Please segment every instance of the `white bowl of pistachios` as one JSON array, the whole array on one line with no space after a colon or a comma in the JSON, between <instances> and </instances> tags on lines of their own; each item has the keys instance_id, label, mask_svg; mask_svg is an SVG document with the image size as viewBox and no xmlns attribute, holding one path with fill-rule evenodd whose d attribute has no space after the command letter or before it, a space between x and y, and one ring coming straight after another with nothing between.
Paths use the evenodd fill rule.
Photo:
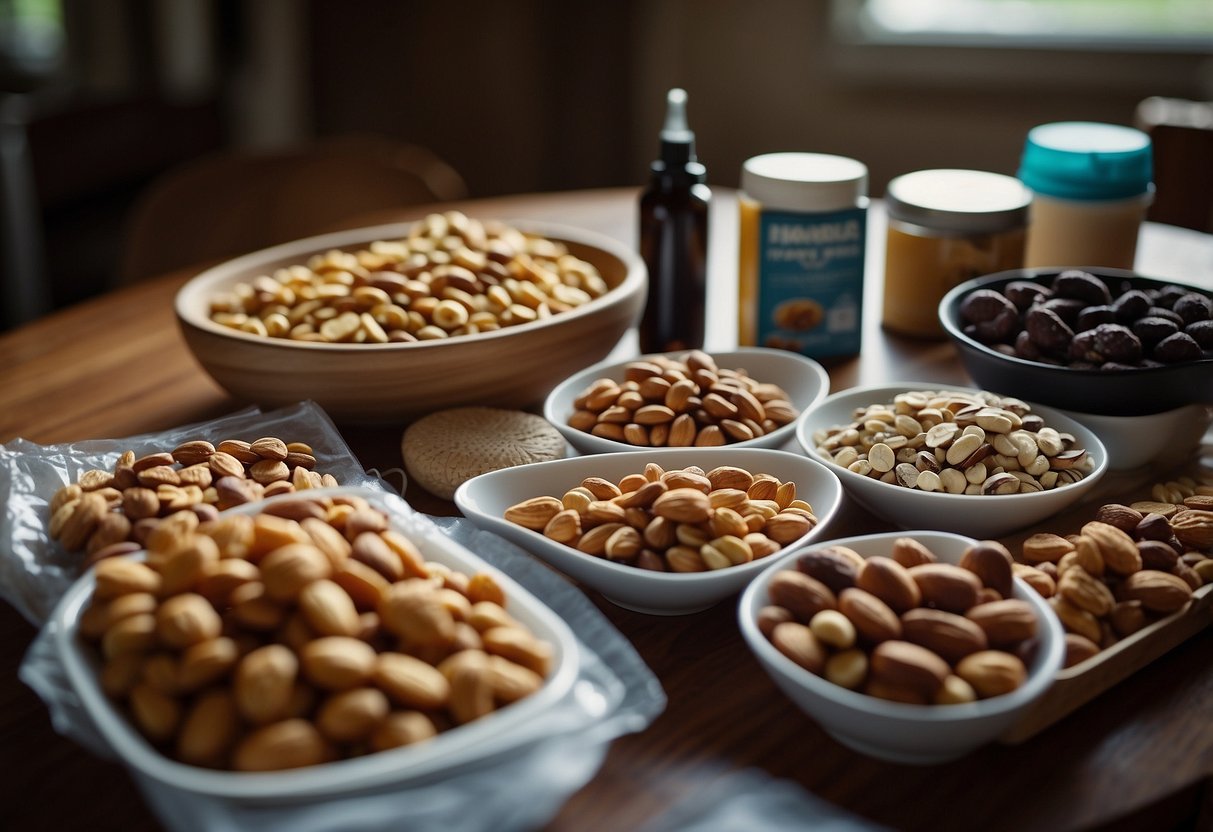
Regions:
<instances>
[{"instance_id":1,"label":"white bowl of pistachios","mask_svg":"<svg viewBox=\"0 0 1213 832\"><path fill-rule=\"evenodd\" d=\"M870 511L903 528L926 528L984 538L1001 536L1043 520L1068 508L1091 490L1108 469L1107 450L1094 432L1059 411L971 388L923 382L900 382L853 388L827 397L800 416L795 435L805 451L834 469L847 493Z\"/></svg>"}]
</instances>

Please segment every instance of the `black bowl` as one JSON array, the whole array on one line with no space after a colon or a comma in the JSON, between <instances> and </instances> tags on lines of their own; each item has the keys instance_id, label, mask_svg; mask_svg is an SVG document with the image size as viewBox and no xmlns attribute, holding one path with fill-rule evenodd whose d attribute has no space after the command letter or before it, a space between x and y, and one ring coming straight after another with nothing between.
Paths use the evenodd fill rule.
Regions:
<instances>
[{"instance_id":1,"label":"black bowl","mask_svg":"<svg viewBox=\"0 0 1213 832\"><path fill-rule=\"evenodd\" d=\"M1010 270L964 282L947 293L939 305L939 319L960 353L963 364L976 385L985 390L1067 410L1110 416L1131 416L1157 413L1196 403L1213 403L1213 359L1207 358L1157 367L1116 370L1076 369L1018 358L1001 352L965 334L959 309L963 299L976 289L1000 290L1011 281L1028 281L1049 285L1062 270L1057 268ZM1119 269L1083 268L1087 272L1103 279L1110 287L1146 289L1178 284L1209 297L1209 290L1169 280L1157 280Z\"/></svg>"}]
</instances>

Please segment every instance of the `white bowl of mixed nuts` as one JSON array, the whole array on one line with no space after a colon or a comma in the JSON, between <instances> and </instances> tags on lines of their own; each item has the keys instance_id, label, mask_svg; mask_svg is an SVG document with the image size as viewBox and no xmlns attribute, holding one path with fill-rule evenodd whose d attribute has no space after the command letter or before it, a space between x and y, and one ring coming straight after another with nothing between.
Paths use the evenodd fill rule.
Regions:
<instances>
[{"instance_id":1,"label":"white bowl of mixed nuts","mask_svg":"<svg viewBox=\"0 0 1213 832\"><path fill-rule=\"evenodd\" d=\"M793 440L795 418L829 393L829 376L818 362L788 351L753 347L728 351L708 354L697 350L641 356L624 362L604 362L584 369L559 384L545 400L544 415L579 452L586 454L675 447L740 447L781 448Z\"/></svg>"},{"instance_id":2,"label":"white bowl of mixed nuts","mask_svg":"<svg viewBox=\"0 0 1213 832\"><path fill-rule=\"evenodd\" d=\"M552 224L483 222L452 211L415 223L357 229L288 243L231 260L194 277L178 293L174 307L186 342L204 369L234 396L268 406L313 399L339 422L387 424L449 407L476 404L510 407L536 406L562 378L606 356L641 313L646 282L644 263L627 246L592 232Z\"/></svg>"},{"instance_id":3,"label":"white bowl of mixed nuts","mask_svg":"<svg viewBox=\"0 0 1213 832\"><path fill-rule=\"evenodd\" d=\"M824 464L800 455L777 450L748 448L678 448L658 453L638 451L571 458L504 469L475 477L456 490L455 503L472 522L508 539L620 606L647 613L667 615L684 614L704 609L741 590L775 552L795 548L819 536L837 509L842 494L837 478Z\"/></svg>"},{"instance_id":4,"label":"white bowl of mixed nuts","mask_svg":"<svg viewBox=\"0 0 1213 832\"><path fill-rule=\"evenodd\" d=\"M1089 429L1058 411L965 387L919 382L901 382L855 388L831 395L803 414L797 424L796 437L807 453L821 459L837 473L847 493L871 511L904 528L927 528L984 538L1000 536L1050 517L1076 502L1094 486L1108 469L1107 451L1098 437Z\"/></svg>"},{"instance_id":5,"label":"white bowl of mixed nuts","mask_svg":"<svg viewBox=\"0 0 1213 832\"><path fill-rule=\"evenodd\" d=\"M564 622L529 592L410 512L398 497L364 489L338 488L284 496L235 508L207 524L184 523L185 514L164 521L140 556L105 558L73 585L52 615L56 649L83 709L155 804L222 813L272 801L278 811L304 813L345 800L377 802L422 777L492 760L533 739L533 728L569 690L580 666L576 641Z\"/></svg>"},{"instance_id":6,"label":"white bowl of mixed nuts","mask_svg":"<svg viewBox=\"0 0 1213 832\"><path fill-rule=\"evenodd\" d=\"M912 531L822 541L775 559L745 590L739 606L739 624L747 644L779 688L836 740L864 754L900 763L931 764L961 757L1011 728L1050 686L1065 654L1063 628L1045 600L1013 574L1011 554L998 544L940 532Z\"/></svg>"}]
</instances>

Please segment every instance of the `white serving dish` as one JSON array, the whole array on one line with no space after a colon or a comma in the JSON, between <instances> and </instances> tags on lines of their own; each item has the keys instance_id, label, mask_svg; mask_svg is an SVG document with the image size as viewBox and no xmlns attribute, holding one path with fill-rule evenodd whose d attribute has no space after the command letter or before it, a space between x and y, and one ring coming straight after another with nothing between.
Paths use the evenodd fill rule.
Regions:
<instances>
[{"instance_id":1,"label":"white serving dish","mask_svg":"<svg viewBox=\"0 0 1213 832\"><path fill-rule=\"evenodd\" d=\"M730 351L709 353L722 369L746 369L751 377L761 382L777 384L788 393L791 403L803 413L829 393L829 378L824 368L816 361L788 351L755 347L744 347ZM640 356L626 361L607 361L593 365L573 375L558 385L545 400L543 415L582 454L638 451L638 446L603 438L569 426L567 421L574 412L573 401L597 379L606 378L623 381L626 365L652 356ZM761 437L727 445L736 448L781 448L793 439L795 428L793 422ZM683 355L686 351L666 354L675 357ZM666 449L652 448L658 452Z\"/></svg>"},{"instance_id":2,"label":"white serving dish","mask_svg":"<svg viewBox=\"0 0 1213 832\"><path fill-rule=\"evenodd\" d=\"M891 702L843 688L799 666L778 651L757 627L758 610L769 604L768 587L773 576L781 569L795 568L796 552L777 556L743 593L739 608L739 621L744 639L773 681L791 700L839 742L862 753L888 761L915 764L933 764L955 759L993 740L1017 722L1050 686L1064 659L1064 631L1047 602L1018 578L1014 578L1014 597L1032 604L1040 623L1038 647L1025 684L1010 694L960 705L928 706ZM865 557L890 555L895 539L910 536L927 546L942 562L956 563L974 540L954 534L925 531L910 531L819 541L819 545L846 545Z\"/></svg>"},{"instance_id":3,"label":"white serving dish","mask_svg":"<svg viewBox=\"0 0 1213 832\"><path fill-rule=\"evenodd\" d=\"M903 528L921 528L953 532L980 538L995 538L1034 524L1060 512L1076 502L1092 489L1108 469L1108 454L1102 442L1090 429L1059 411L1030 403L1033 412L1039 414L1048 426L1073 434L1095 464L1093 470L1079 482L1046 491L1008 495L959 495L901 487L858 474L827 460L823 460L838 476L847 493L872 512ZM937 383L900 382L853 388L829 396L799 417L796 430L797 439L807 453L819 459L812 437L815 431L853 422L854 409L881 402L891 402L901 392L925 390L951 390L976 392L975 388Z\"/></svg>"},{"instance_id":4,"label":"white serving dish","mask_svg":"<svg viewBox=\"0 0 1213 832\"><path fill-rule=\"evenodd\" d=\"M410 513L398 497L367 489L336 488L323 493L356 493L391 515L393 527L410 535L426 558L465 573L490 572L506 592L509 612L553 648L553 668L540 691L471 723L454 728L420 744L316 766L279 772L253 773L222 771L192 766L171 759L154 748L114 706L97 684L98 655L78 634L79 617L91 597L95 573L88 571L70 588L52 615L56 650L79 701L111 749L132 772L153 803L162 807L187 798L195 805L274 806L278 808L304 808L327 801L400 790L416 782L464 766L482 763L534 739L536 727L555 704L568 694L581 668L577 641L563 620L516 582ZM253 503L231 510L235 513L256 514L266 503ZM290 499L298 495L285 495L272 500Z\"/></svg>"},{"instance_id":5,"label":"white serving dish","mask_svg":"<svg viewBox=\"0 0 1213 832\"><path fill-rule=\"evenodd\" d=\"M1192 404L1159 413L1136 416L1110 416L1072 411L1059 411L1095 432L1106 447L1110 470L1131 470L1148 464L1173 465L1192 458L1213 418L1213 407L1197 404Z\"/></svg>"},{"instance_id":6,"label":"white serving dish","mask_svg":"<svg viewBox=\"0 0 1213 832\"><path fill-rule=\"evenodd\" d=\"M484 474L467 481L456 491L455 502L463 513L477 525L505 537L620 606L642 612L663 615L685 614L702 610L741 590L770 561L770 557L723 569L697 573L665 573L642 569L586 554L504 519L504 510L527 499L543 495L560 496L590 475L618 481L628 474L641 473L648 462L656 461L667 471L695 465L707 471L722 465L736 466L754 473L766 473L796 484L797 498L809 502L820 522L808 534L784 547L789 551L819 537L837 509L842 495L838 480L824 464L800 455L772 449L727 448L680 448L664 450L659 456L647 450L565 459L510 468Z\"/></svg>"}]
</instances>

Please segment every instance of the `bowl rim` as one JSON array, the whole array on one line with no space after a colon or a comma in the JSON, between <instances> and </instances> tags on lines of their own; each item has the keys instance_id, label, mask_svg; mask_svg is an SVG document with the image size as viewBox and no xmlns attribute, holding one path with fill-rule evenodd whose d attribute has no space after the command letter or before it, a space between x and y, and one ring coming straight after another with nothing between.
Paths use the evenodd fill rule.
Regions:
<instances>
[{"instance_id":1,"label":"bowl rim","mask_svg":"<svg viewBox=\"0 0 1213 832\"><path fill-rule=\"evenodd\" d=\"M1029 667L1029 676L1022 686L1008 694L955 705L921 705L884 700L836 685L798 665L778 651L759 630L756 617L770 581L776 572L788 567L802 552L783 553L749 584L742 594L738 610L739 622L744 640L762 663L775 669L800 688L849 710L884 719L909 720L932 724L973 721L1008 713L1025 707L1047 690L1062 667L1065 649L1065 638L1060 622L1045 600L1018 577L1013 577L1014 597L1031 603L1050 638L1040 644L1039 666L1034 674ZM903 537L947 538L957 543L976 544L977 539L948 532L921 530L907 530L863 535L819 541L816 545L842 545L854 549L867 559L862 550L869 543Z\"/></svg>"},{"instance_id":2,"label":"bowl rim","mask_svg":"<svg viewBox=\"0 0 1213 832\"><path fill-rule=\"evenodd\" d=\"M393 223L340 231L290 241L235 257L211 267L190 278L175 294L173 307L180 326L266 348L292 351L302 349L331 354L359 354L402 351L422 351L450 345L487 343L534 329L577 321L627 297L647 284L647 269L642 259L620 241L598 232L557 223L520 219L502 221L519 231L541 235L551 240L599 249L622 263L625 271L623 279L605 294L573 309L548 318L465 337L420 341L365 344L300 341L262 336L233 329L214 322L203 312L206 296L233 273L255 269L262 263L297 256L302 260L313 254L335 248L348 248L380 240L405 238L415 222Z\"/></svg>"},{"instance_id":3,"label":"bowl rim","mask_svg":"<svg viewBox=\"0 0 1213 832\"><path fill-rule=\"evenodd\" d=\"M805 411L797 421L796 438L806 454L818 459L836 473L845 487L849 483L859 486L879 485L895 491L877 491L912 500L932 500L951 499L958 506L969 505L993 508L1010 500L1022 505L1028 502L1043 502L1061 493L1078 495L1098 482L1109 469L1108 451L1096 432L1058 409L1021 399L1046 421L1046 426L1058 428L1082 438L1084 447L1090 455L1094 452L1097 464L1082 480L1063 487L1033 492L1002 495L974 495L924 491L898 486L856 473L818 455L812 445L810 422L812 416L829 406L850 397L871 394L877 396L887 391L891 396L897 393L925 390L987 392L975 387L937 382L922 382L909 381L859 386L836 392L822 399L814 408Z\"/></svg>"},{"instance_id":4,"label":"bowl rim","mask_svg":"<svg viewBox=\"0 0 1213 832\"><path fill-rule=\"evenodd\" d=\"M842 500L842 489L837 477L821 462L805 455L773 448L717 446L709 448L667 448L669 454L689 455L709 451L718 453L736 450L763 455L771 454L809 463L809 470L818 469L822 486L829 490L831 501L824 513L819 513L816 504L814 510L819 522L807 533L770 556L722 569L686 573L653 571L615 562L585 553L546 537L540 532L526 528L480 510L469 499L469 492L484 487L494 479L508 479L513 472L526 469L565 467L575 469L579 463L592 463L597 455L585 455L528 464L481 474L461 484L453 497L461 512L474 522L473 514L500 527L506 527L524 532L527 539L535 541L536 547L524 547L529 552L550 563L544 553L554 553L559 559L568 558L606 575L614 575L629 583L687 585L729 582L737 577L758 572L770 563L771 558L806 545L817 531L825 529L840 508ZM610 454L612 461L622 461L632 457L638 460L653 461L645 449Z\"/></svg>"},{"instance_id":5,"label":"bowl rim","mask_svg":"<svg viewBox=\"0 0 1213 832\"><path fill-rule=\"evenodd\" d=\"M542 601L507 574L433 528L414 539L427 560L434 557L459 568L489 571L504 589L516 612L522 607L525 617L542 625L562 657L537 692L513 704L523 706L503 715L500 711L438 735L428 742L300 768L266 772L244 772L204 768L176 760L155 748L103 693L90 653L78 636L79 620L95 584L95 571L90 569L74 582L56 607L48 624L54 627L54 645L72 689L90 719L115 755L138 774L180 791L228 800L255 801L356 794L425 777L452 767L484 760L528 739L524 732L527 721L542 714L569 692L581 667L581 655L576 639L566 623ZM386 504L393 529L407 522L398 507L408 505L397 495L362 487L347 486L315 490L316 495L357 494L383 509ZM266 505L297 498L299 494L288 494L231 508L230 513L251 514L263 510ZM450 738L434 753L432 744Z\"/></svg>"},{"instance_id":6,"label":"bowl rim","mask_svg":"<svg viewBox=\"0 0 1213 832\"><path fill-rule=\"evenodd\" d=\"M967 294L996 284L1019 280L1037 283L1069 270L1086 271L1096 276L1145 281L1159 286L1172 285L1183 286L1213 299L1213 291L1183 281L1150 277L1131 270L1106 267L1083 267L1077 270L1066 267L1041 267L1007 270L967 280L950 289L939 302L937 317L949 337L962 346L985 356L1005 361L1011 366L1066 378L1103 379L1127 379L1168 372L1183 372L1186 368L1213 363L1213 358L1203 358L1185 362L1160 366L1109 370L1074 368L1040 362L1002 353L966 334L958 323L960 301Z\"/></svg>"},{"instance_id":7,"label":"bowl rim","mask_svg":"<svg viewBox=\"0 0 1213 832\"><path fill-rule=\"evenodd\" d=\"M604 359L562 380L544 399L543 416L574 446L583 441L588 448L596 448L593 453L621 452L641 450L663 453L674 448L667 446L639 446L604 438L573 428L567 424L568 415L556 411L557 402L573 388L587 383L602 374L622 376L622 371L628 364L660 356L685 355L691 349L656 353L648 353L621 360ZM800 409L802 414L829 394L830 378L825 368L818 362L806 356L788 351L754 346L741 346L732 349L715 351L701 350L716 359L742 359L746 356L760 356L778 361L787 360L790 365L798 365L818 381L818 388L811 401ZM796 419L763 436L715 447L738 448L764 447L779 449L794 436Z\"/></svg>"}]
</instances>

